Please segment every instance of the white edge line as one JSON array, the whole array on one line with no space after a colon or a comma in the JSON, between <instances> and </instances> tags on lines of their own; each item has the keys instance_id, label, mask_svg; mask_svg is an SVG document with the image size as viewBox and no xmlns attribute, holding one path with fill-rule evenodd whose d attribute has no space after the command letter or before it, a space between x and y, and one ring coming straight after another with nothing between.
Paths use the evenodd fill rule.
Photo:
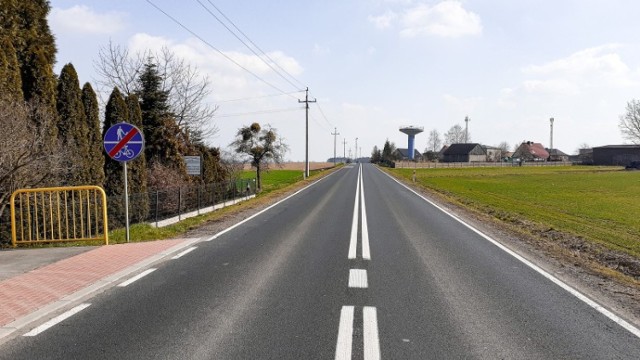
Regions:
<instances>
[{"instance_id":1,"label":"white edge line","mask_svg":"<svg viewBox=\"0 0 640 360\"><path fill-rule=\"evenodd\" d=\"M183 251L176 255L171 258L173 260L178 259L183 256L198 248L195 246L193 247L191 247Z\"/></svg>"},{"instance_id":2,"label":"white edge line","mask_svg":"<svg viewBox=\"0 0 640 360\"><path fill-rule=\"evenodd\" d=\"M453 214L433 202L385 172L381 170L378 170L393 180L436 208L460 223L483 238L526 265L543 276L605 316L636 336L640 339L640 329L620 317L580 292L564 282L505 246L472 226Z\"/></svg>"},{"instance_id":3,"label":"white edge line","mask_svg":"<svg viewBox=\"0 0 640 360\"><path fill-rule=\"evenodd\" d=\"M357 255L356 253L357 245L357 230L358 226L359 204L360 184L361 168L359 168L357 179L357 183L355 195L354 207L352 220L352 224L350 236L350 243L348 253L348 259L355 259Z\"/></svg>"},{"instance_id":4,"label":"white edge line","mask_svg":"<svg viewBox=\"0 0 640 360\"><path fill-rule=\"evenodd\" d=\"M341 310L335 356L335 360L351 360L352 345L353 337L354 308L355 306L343 306Z\"/></svg>"},{"instance_id":5,"label":"white edge line","mask_svg":"<svg viewBox=\"0 0 640 360\"><path fill-rule=\"evenodd\" d=\"M362 232L362 258L365 260L371 260L370 248L369 243L369 239L368 226L366 214L365 197L363 179L363 174L360 178L360 186L361 204Z\"/></svg>"},{"instance_id":6,"label":"white edge line","mask_svg":"<svg viewBox=\"0 0 640 360\"><path fill-rule=\"evenodd\" d=\"M24 334L23 336L29 336L27 337L35 336L43 332L59 323L81 311L90 306L91 304L87 303L83 303L46 322L39 326Z\"/></svg>"},{"instance_id":7,"label":"white edge line","mask_svg":"<svg viewBox=\"0 0 640 360\"><path fill-rule=\"evenodd\" d=\"M258 212L235 224L219 232L207 239L203 240L203 241L207 242L211 241L245 223L260 215L274 207L286 201L304 191L338 172L344 168L344 167L312 183L290 195L279 201Z\"/></svg>"},{"instance_id":8,"label":"white edge line","mask_svg":"<svg viewBox=\"0 0 640 360\"><path fill-rule=\"evenodd\" d=\"M117 285L119 287L125 287L138 280L151 273L157 269L155 268L150 268L139 274Z\"/></svg>"},{"instance_id":9,"label":"white edge line","mask_svg":"<svg viewBox=\"0 0 640 360\"><path fill-rule=\"evenodd\" d=\"M374 307L365 306L363 309L363 334L364 356L364 360L381 360L380 350L378 329L377 314L377 309Z\"/></svg>"}]
</instances>

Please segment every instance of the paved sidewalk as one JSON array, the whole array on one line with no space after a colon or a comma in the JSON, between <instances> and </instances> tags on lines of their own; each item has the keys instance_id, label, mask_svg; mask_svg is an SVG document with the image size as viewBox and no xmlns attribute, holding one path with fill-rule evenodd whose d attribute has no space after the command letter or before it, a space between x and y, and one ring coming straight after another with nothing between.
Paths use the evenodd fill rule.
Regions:
<instances>
[{"instance_id":1,"label":"paved sidewalk","mask_svg":"<svg viewBox=\"0 0 640 360\"><path fill-rule=\"evenodd\" d=\"M71 302L104 288L117 280L191 244L199 239L177 239L159 241L101 246L33 270L13 276L0 282L0 339L25 326L67 305Z\"/></svg>"}]
</instances>

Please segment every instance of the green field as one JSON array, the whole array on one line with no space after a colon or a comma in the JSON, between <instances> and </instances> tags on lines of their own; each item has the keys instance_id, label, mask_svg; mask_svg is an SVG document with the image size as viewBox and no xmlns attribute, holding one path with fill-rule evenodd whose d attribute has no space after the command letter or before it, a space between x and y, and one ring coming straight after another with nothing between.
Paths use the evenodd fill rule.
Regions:
<instances>
[{"instance_id":1,"label":"green field","mask_svg":"<svg viewBox=\"0 0 640 360\"><path fill-rule=\"evenodd\" d=\"M262 172L261 176L262 180L262 190L261 194L263 195L275 190L279 189L303 180L303 171L297 170L287 170L276 169ZM255 170L246 170L241 172L240 179L256 179L256 174ZM310 171L310 177L319 172L318 170L314 170Z\"/></svg>"},{"instance_id":2,"label":"green field","mask_svg":"<svg viewBox=\"0 0 640 360\"><path fill-rule=\"evenodd\" d=\"M575 166L571 167L534 167L431 169L417 169L416 176L419 184L472 208L491 215L510 224L518 224L525 220L531 222L539 229L550 229L574 235L640 257L640 202L636 195L640 194L640 172L620 170L621 168ZM408 179L412 177L413 169L393 169L393 173Z\"/></svg>"}]
</instances>

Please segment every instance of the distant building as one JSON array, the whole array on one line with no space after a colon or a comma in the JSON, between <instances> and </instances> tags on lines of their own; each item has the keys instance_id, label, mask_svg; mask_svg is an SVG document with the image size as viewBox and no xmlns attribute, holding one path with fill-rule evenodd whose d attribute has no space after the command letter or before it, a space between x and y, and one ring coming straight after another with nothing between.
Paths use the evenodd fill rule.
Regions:
<instances>
[{"instance_id":1,"label":"distant building","mask_svg":"<svg viewBox=\"0 0 640 360\"><path fill-rule=\"evenodd\" d=\"M487 162L487 154L483 146L477 143L465 143L463 144L451 144L443 153L442 162Z\"/></svg>"},{"instance_id":2,"label":"distant building","mask_svg":"<svg viewBox=\"0 0 640 360\"><path fill-rule=\"evenodd\" d=\"M544 149L549 153L549 157L548 160L551 161L558 161L565 162L569 161L569 155L557 149Z\"/></svg>"},{"instance_id":3,"label":"distant building","mask_svg":"<svg viewBox=\"0 0 640 360\"><path fill-rule=\"evenodd\" d=\"M640 161L640 145L606 145L608 146L594 147L593 150L593 165L616 165L625 166L634 161Z\"/></svg>"},{"instance_id":4,"label":"distant building","mask_svg":"<svg viewBox=\"0 0 640 360\"><path fill-rule=\"evenodd\" d=\"M513 159L520 159L523 161L545 161L549 158L549 154L542 144L528 141L522 143L515 151L512 156Z\"/></svg>"},{"instance_id":5,"label":"distant building","mask_svg":"<svg viewBox=\"0 0 640 360\"><path fill-rule=\"evenodd\" d=\"M404 161L409 160L410 160L409 156L409 152L408 149L404 148L397 148L393 154L396 159ZM421 161L423 158L423 156L418 149L414 149L414 155L413 160L417 161Z\"/></svg>"},{"instance_id":6,"label":"distant building","mask_svg":"<svg viewBox=\"0 0 640 360\"><path fill-rule=\"evenodd\" d=\"M486 157L486 161L491 162L496 162L500 161L503 156L503 152L502 149L494 147L488 146L482 146L485 151L487 155Z\"/></svg>"}]
</instances>

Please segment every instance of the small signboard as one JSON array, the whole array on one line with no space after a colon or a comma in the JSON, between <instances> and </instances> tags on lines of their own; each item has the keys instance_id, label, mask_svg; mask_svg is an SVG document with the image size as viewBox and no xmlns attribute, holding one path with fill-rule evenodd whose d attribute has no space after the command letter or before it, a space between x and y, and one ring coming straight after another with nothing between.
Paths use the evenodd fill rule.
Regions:
<instances>
[{"instance_id":1,"label":"small signboard","mask_svg":"<svg viewBox=\"0 0 640 360\"><path fill-rule=\"evenodd\" d=\"M143 134L135 125L123 122L111 126L106 132L104 138L104 148L108 155L114 160L122 162L126 162L134 159L140 155L144 149L144 139Z\"/></svg>"},{"instance_id":2,"label":"small signboard","mask_svg":"<svg viewBox=\"0 0 640 360\"><path fill-rule=\"evenodd\" d=\"M197 176L201 175L201 157L199 156L184 156L184 160L186 165L187 174L190 175L197 175Z\"/></svg>"}]
</instances>

